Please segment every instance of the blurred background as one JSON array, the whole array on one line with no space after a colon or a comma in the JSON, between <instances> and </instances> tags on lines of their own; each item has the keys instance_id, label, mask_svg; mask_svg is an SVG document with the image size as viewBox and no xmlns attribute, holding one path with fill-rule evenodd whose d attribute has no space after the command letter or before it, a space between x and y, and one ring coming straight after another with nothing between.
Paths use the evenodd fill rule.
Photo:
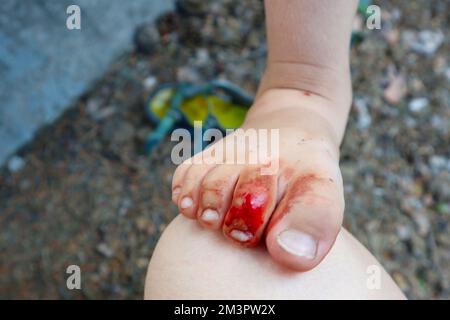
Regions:
<instances>
[{"instance_id":1,"label":"blurred background","mask_svg":"<svg viewBox=\"0 0 450 320\"><path fill-rule=\"evenodd\" d=\"M142 297L146 267L157 239L177 211L170 201L170 185L174 166L169 158L172 146L168 138L149 156L142 151L145 140L155 127L145 117L144 106L149 95L158 84L176 81L200 82L218 78L230 80L254 94L264 67L266 53L263 4L260 0L220 0L214 1L182 0L175 2L142 0L126 1L98 1L4 0L0 13L0 298L138 298ZM450 289L450 127L449 2L445 0L425 1L379 1L373 2L382 8L381 30L368 30L362 17L355 18L354 30L362 35L362 41L353 46L351 53L354 100L341 155L346 201L345 225L381 262L409 299L449 299ZM66 286L66 267L73 264L79 265L82 272L82 290L68 290ZM68 30L66 7L74 3L81 8L81 30Z\"/></svg>"}]
</instances>

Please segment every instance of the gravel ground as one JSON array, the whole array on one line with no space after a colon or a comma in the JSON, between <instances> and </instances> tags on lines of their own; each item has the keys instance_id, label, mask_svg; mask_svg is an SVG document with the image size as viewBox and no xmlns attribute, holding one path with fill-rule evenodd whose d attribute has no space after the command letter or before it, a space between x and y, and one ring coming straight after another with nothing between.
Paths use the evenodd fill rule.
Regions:
<instances>
[{"instance_id":1,"label":"gravel ground","mask_svg":"<svg viewBox=\"0 0 450 320\"><path fill-rule=\"evenodd\" d=\"M141 298L146 267L157 239L166 225L178 213L170 203L170 183L174 166L170 160L171 144L168 140L149 157L142 152L143 141L152 128L142 112L145 99L155 84L178 80L201 81L218 77L230 80L254 93L263 68L266 51L262 2L258 1L221 0L210 3L190 0L178 11L165 14L154 24L145 25L137 33L135 51L121 56L102 79L54 124L41 130L32 143L21 149L0 171L0 298ZM354 27L364 33L366 40L352 49L352 71L354 87L354 103L342 150L341 165L345 183L346 203L345 225L382 263L409 298L450 298L450 131L449 84L450 80L449 53L449 15L448 0L425 1L378 1L382 11L382 30L369 30L358 20ZM78 264L82 271L82 290L66 290L66 266Z\"/></svg>"}]
</instances>

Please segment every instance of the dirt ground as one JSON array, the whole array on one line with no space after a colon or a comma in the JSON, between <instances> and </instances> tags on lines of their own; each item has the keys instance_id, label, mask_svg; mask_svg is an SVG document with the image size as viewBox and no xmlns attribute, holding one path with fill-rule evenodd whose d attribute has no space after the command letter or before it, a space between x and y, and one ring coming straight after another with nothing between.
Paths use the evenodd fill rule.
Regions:
<instances>
[{"instance_id":1,"label":"dirt ground","mask_svg":"<svg viewBox=\"0 0 450 320\"><path fill-rule=\"evenodd\" d=\"M170 160L171 143L168 139L149 157L143 153L143 144L152 127L142 111L145 101L155 83L180 80L199 82L217 77L227 79L254 93L265 62L265 40L262 1L223 0L211 2L191 0L177 10L164 15L154 24L145 25L137 32L136 50L120 57L103 78L51 126L42 129L32 142L17 153L16 157L0 170L0 298L142 298L146 267L160 233L177 212L170 202L170 183L174 167ZM450 298L450 129L449 84L450 80L449 51L449 4L446 0L424 1L378 1L382 11L382 30L368 30L360 19L355 21L355 29L364 33L364 41L352 49L352 72L354 87L354 102L341 154L341 166L345 185L346 207L345 225L381 262L409 298ZM72 264L80 265L82 272L82 291L66 289L66 267Z\"/></svg>"}]
</instances>

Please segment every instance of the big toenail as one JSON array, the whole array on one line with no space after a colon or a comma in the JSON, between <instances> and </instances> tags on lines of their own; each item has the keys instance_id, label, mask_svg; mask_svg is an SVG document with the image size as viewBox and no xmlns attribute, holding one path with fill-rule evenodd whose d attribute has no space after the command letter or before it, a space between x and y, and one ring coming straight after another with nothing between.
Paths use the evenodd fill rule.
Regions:
<instances>
[{"instance_id":1,"label":"big toenail","mask_svg":"<svg viewBox=\"0 0 450 320\"><path fill-rule=\"evenodd\" d=\"M215 221L219 219L219 215L217 211L212 209L207 209L205 210L204 210L201 217L203 221Z\"/></svg>"},{"instance_id":2,"label":"big toenail","mask_svg":"<svg viewBox=\"0 0 450 320\"><path fill-rule=\"evenodd\" d=\"M316 257L317 247L317 243L315 239L311 236L305 233L295 230L289 229L284 231L278 235L277 240L278 244L286 251L294 255L312 260Z\"/></svg>"},{"instance_id":3,"label":"big toenail","mask_svg":"<svg viewBox=\"0 0 450 320\"><path fill-rule=\"evenodd\" d=\"M240 242L245 242L249 240L253 237L251 233L238 230L234 229L229 234L232 238Z\"/></svg>"},{"instance_id":4,"label":"big toenail","mask_svg":"<svg viewBox=\"0 0 450 320\"><path fill-rule=\"evenodd\" d=\"M180 205L181 208L184 209L191 207L193 203L193 200L189 197L184 197L181 202Z\"/></svg>"}]
</instances>

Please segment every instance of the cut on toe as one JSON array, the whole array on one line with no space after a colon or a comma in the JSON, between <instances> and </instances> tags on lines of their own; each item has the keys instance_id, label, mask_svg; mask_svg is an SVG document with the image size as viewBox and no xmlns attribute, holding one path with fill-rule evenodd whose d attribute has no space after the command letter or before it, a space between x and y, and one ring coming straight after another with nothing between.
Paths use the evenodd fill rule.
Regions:
<instances>
[{"instance_id":1,"label":"cut on toe","mask_svg":"<svg viewBox=\"0 0 450 320\"><path fill-rule=\"evenodd\" d=\"M277 177L269 175L260 175L259 169L250 169L240 176L235 189L231 206L226 214L223 225L223 232L226 237L245 246L253 246L257 245L275 206L276 201Z\"/></svg>"}]
</instances>

